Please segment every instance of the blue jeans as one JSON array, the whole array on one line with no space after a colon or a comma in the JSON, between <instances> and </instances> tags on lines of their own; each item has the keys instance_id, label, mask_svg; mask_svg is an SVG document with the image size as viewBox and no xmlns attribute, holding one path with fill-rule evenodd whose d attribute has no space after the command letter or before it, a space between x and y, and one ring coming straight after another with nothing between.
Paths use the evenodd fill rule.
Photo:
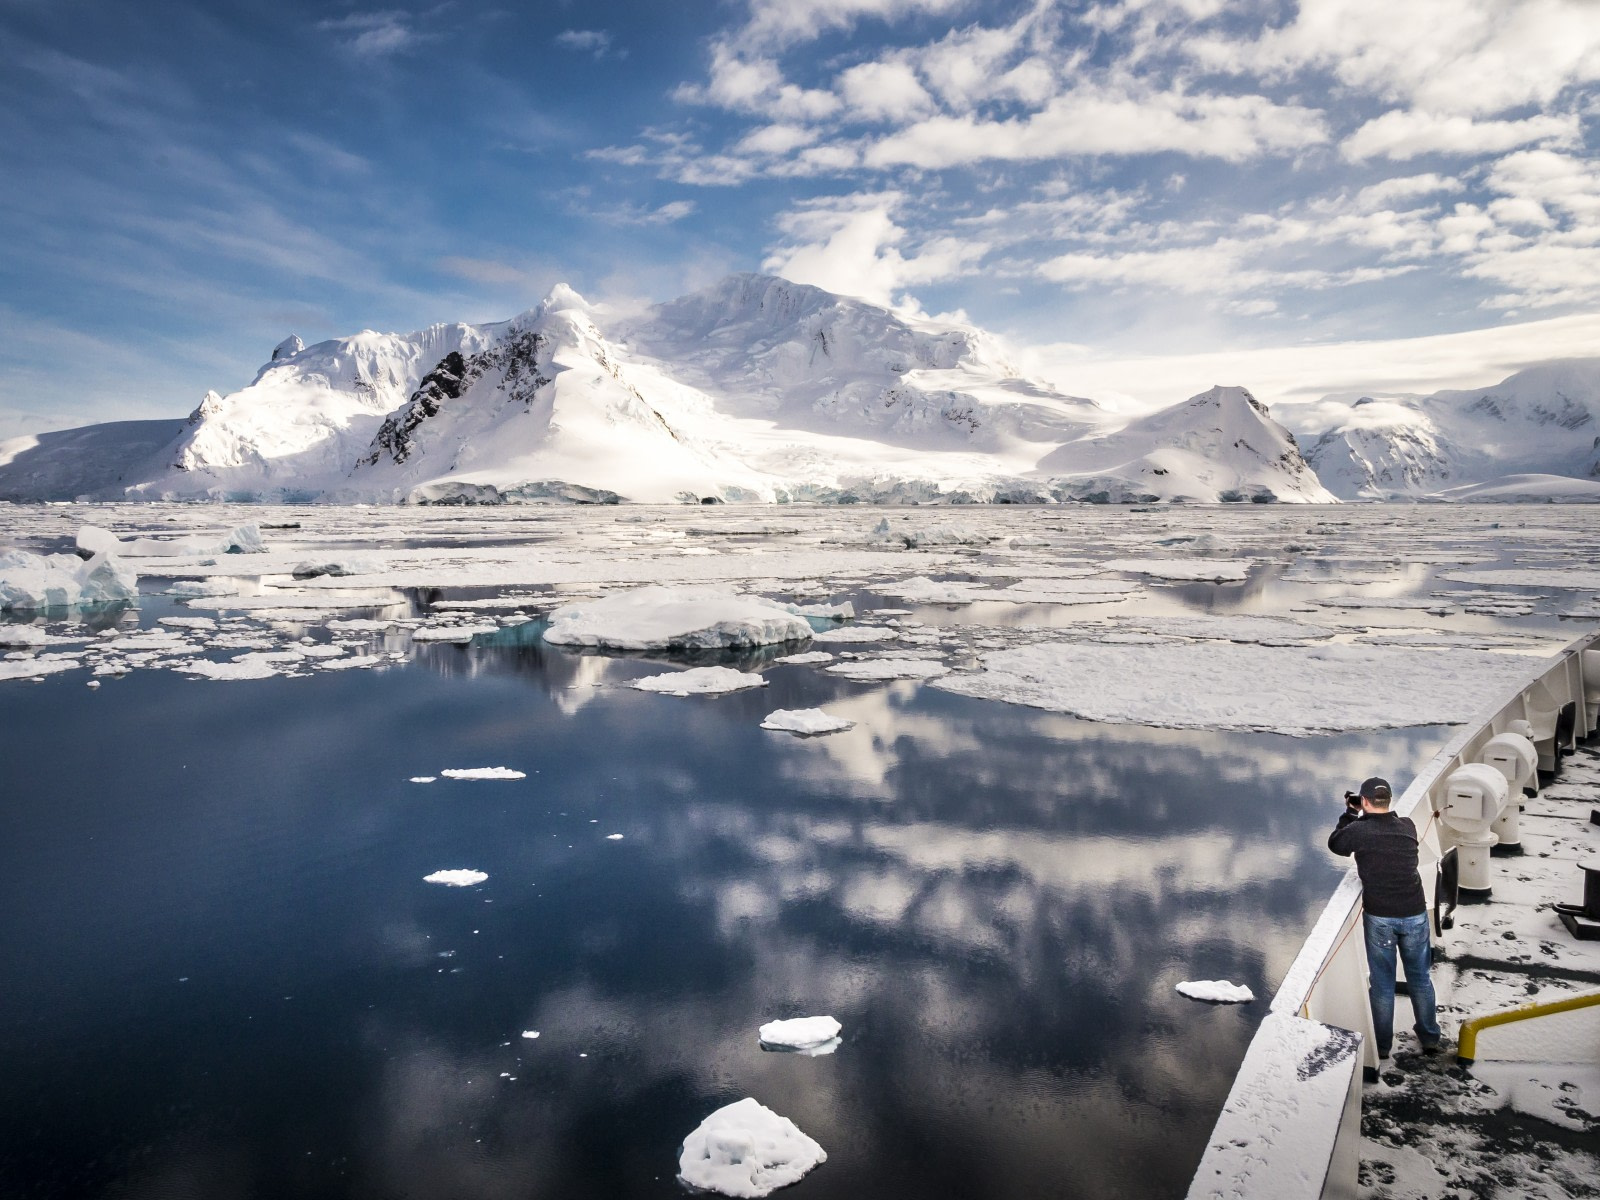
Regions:
<instances>
[{"instance_id":1,"label":"blue jeans","mask_svg":"<svg viewBox=\"0 0 1600 1200\"><path fill-rule=\"evenodd\" d=\"M1369 997L1379 1058L1387 1057L1393 1040L1393 1015L1396 981L1396 956L1403 965L1418 1035L1424 1046L1437 1044L1442 1036L1436 1013L1436 1000L1430 972L1432 958L1427 913L1409 917L1386 917L1363 914L1363 922L1369 977Z\"/></svg>"}]
</instances>

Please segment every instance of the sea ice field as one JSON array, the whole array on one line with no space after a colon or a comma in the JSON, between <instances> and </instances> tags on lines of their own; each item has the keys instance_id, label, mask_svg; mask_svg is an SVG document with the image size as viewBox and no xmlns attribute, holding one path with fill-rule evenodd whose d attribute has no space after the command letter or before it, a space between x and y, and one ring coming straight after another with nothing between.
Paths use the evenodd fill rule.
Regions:
<instances>
[{"instance_id":1,"label":"sea ice field","mask_svg":"<svg viewBox=\"0 0 1600 1200\"><path fill-rule=\"evenodd\" d=\"M1400 787L1528 665L1600 624L1600 511L1584 506L560 507L410 508L0 504L0 876L6 969L0 980L0 1197L672 1197L691 1185L789 1197L1181 1197L1266 1003L1346 865L1323 848L1347 786L1378 773Z\"/></svg>"}]
</instances>

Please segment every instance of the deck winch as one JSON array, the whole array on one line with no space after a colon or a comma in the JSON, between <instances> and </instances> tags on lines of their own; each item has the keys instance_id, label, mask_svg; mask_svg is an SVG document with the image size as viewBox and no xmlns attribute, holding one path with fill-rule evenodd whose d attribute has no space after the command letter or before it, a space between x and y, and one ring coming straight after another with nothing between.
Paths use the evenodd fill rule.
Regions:
<instances>
[{"instance_id":1,"label":"deck winch","mask_svg":"<svg viewBox=\"0 0 1600 1200\"><path fill-rule=\"evenodd\" d=\"M1517 730L1517 726L1527 726L1526 722L1511 722L1512 729L1490 739L1481 749L1480 762L1497 770L1504 776L1508 787L1508 796L1500 815L1491 826L1497 840L1491 851L1495 855L1521 853L1520 827L1521 797L1537 795L1538 783L1537 773L1538 757L1537 749L1525 730Z\"/></svg>"},{"instance_id":2,"label":"deck winch","mask_svg":"<svg viewBox=\"0 0 1600 1200\"><path fill-rule=\"evenodd\" d=\"M1505 810L1510 792L1506 776L1497 767L1481 763L1470 763L1457 769L1445 780L1443 809L1436 815L1452 833L1459 850L1460 873L1459 878L1463 901L1487 898L1491 889L1489 869L1491 850L1498 840L1491 828Z\"/></svg>"}]
</instances>

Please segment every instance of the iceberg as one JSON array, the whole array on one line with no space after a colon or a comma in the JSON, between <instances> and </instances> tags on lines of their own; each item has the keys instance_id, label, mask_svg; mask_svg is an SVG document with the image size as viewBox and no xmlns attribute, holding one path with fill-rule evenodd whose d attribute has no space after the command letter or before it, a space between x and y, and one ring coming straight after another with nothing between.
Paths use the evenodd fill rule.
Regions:
<instances>
[{"instance_id":1,"label":"iceberg","mask_svg":"<svg viewBox=\"0 0 1600 1200\"><path fill-rule=\"evenodd\" d=\"M780 604L760 597L742 596L721 588L648 585L592 601L569 604L552 612L544 639L554 644L630 650L739 648L808 640L813 635L809 623Z\"/></svg>"},{"instance_id":2,"label":"iceberg","mask_svg":"<svg viewBox=\"0 0 1600 1200\"><path fill-rule=\"evenodd\" d=\"M45 556L18 550L0 551L0 611L25 611L64 607L89 607L138 600L137 577L135 572L113 555L101 551L85 561L74 555L62 554Z\"/></svg>"},{"instance_id":3,"label":"iceberg","mask_svg":"<svg viewBox=\"0 0 1600 1200\"><path fill-rule=\"evenodd\" d=\"M747 688L766 686L767 682L760 674L738 672L734 668L713 666L696 668L641 678L629 684L635 689L679 696L698 694L720 694Z\"/></svg>"},{"instance_id":4,"label":"iceberg","mask_svg":"<svg viewBox=\"0 0 1600 1200\"><path fill-rule=\"evenodd\" d=\"M680 1154L680 1180L689 1187L740 1198L762 1198L779 1188L795 1183L827 1158L825 1150L789 1120L748 1097L713 1112L685 1138Z\"/></svg>"},{"instance_id":5,"label":"iceberg","mask_svg":"<svg viewBox=\"0 0 1600 1200\"><path fill-rule=\"evenodd\" d=\"M760 728L810 736L825 734L847 730L854 726L855 721L831 715L818 708L793 710L776 710L768 715L761 723Z\"/></svg>"}]
</instances>

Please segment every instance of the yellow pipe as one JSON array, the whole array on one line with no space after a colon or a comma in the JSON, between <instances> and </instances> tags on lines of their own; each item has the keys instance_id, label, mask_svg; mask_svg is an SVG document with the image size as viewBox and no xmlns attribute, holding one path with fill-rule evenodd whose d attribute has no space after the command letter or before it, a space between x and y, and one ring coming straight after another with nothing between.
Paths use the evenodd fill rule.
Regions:
<instances>
[{"instance_id":1,"label":"yellow pipe","mask_svg":"<svg viewBox=\"0 0 1600 1200\"><path fill-rule=\"evenodd\" d=\"M1479 1031L1486 1028L1584 1008L1600 1004L1600 990L1549 1002L1527 1005L1463 1021L1459 1031L1457 1057L1459 1063L1470 1064L1475 1060L1476 1038Z\"/></svg>"}]
</instances>

